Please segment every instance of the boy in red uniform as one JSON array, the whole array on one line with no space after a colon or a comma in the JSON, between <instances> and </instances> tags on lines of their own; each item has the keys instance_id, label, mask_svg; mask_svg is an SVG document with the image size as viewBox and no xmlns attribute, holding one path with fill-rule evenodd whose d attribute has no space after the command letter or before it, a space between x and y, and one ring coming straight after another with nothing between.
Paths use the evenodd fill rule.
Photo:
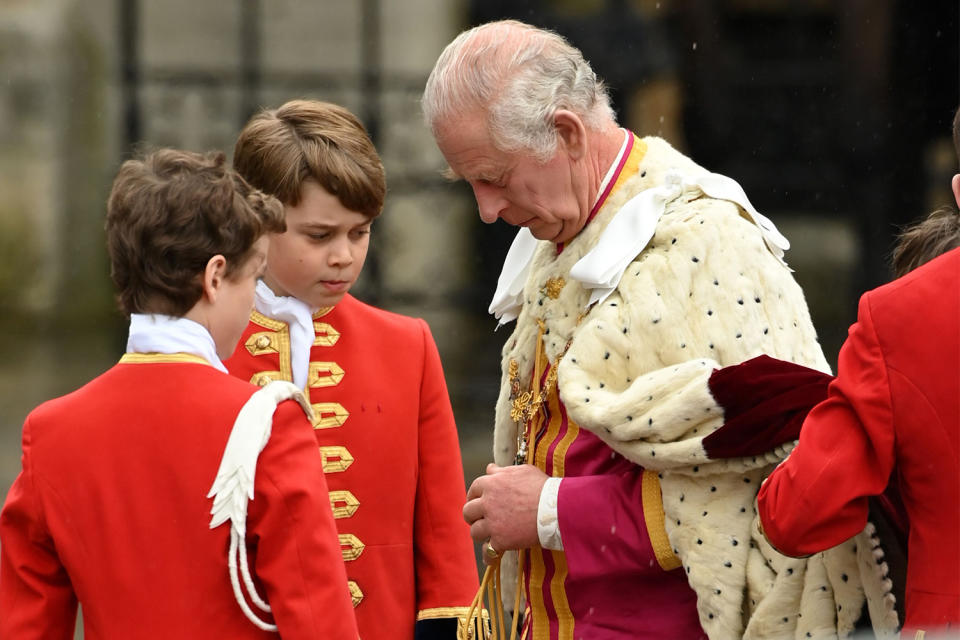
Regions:
<instances>
[{"instance_id":1,"label":"boy in red uniform","mask_svg":"<svg viewBox=\"0 0 960 640\"><path fill-rule=\"evenodd\" d=\"M270 380L289 380L305 391L314 410L316 431L361 636L366 640L452 639L479 586L473 548L461 511L465 499L461 455L438 352L426 323L368 306L347 293L359 275L366 256L371 224L381 211L386 190L382 164L361 123L347 109L328 103L298 100L254 116L241 133L235 147L234 166L251 184L283 201L288 231L273 237L265 275L257 285L256 308L233 356L225 364L234 376L260 384Z\"/></svg>"},{"instance_id":2,"label":"boy in red uniform","mask_svg":"<svg viewBox=\"0 0 960 640\"><path fill-rule=\"evenodd\" d=\"M271 638L277 628L282 638L358 638L311 425L295 402L286 402L251 423L247 409L261 407L265 391L227 375L220 359L232 352L252 307L255 283L265 264L269 234L285 229L279 202L253 189L225 164L225 155L161 150L122 165L109 198L106 227L112 271L121 306L131 319L127 351L118 364L77 391L39 406L24 424L22 468L0 514L0 638L73 639L78 601L82 605L85 636L91 638ZM228 571L227 545L237 543L248 597L264 611L252 617L240 591L235 564ZM236 447L254 450L244 477L220 475ZM253 500L223 488L212 502L207 496L214 479L236 482ZM244 440L237 427L261 426L259 441ZM229 516L232 527L213 526Z\"/></svg>"},{"instance_id":3,"label":"boy in red uniform","mask_svg":"<svg viewBox=\"0 0 960 640\"><path fill-rule=\"evenodd\" d=\"M938 211L902 235L893 256L897 279L861 296L857 319L840 351L837 376L831 383L825 400L815 406L803 422L796 449L766 480L757 497L764 534L777 549L789 555L809 555L840 543L864 528L867 518L869 497L883 493L890 483L896 483L908 522L907 558L903 638L956 637L960 624L960 247L960 227L955 211ZM953 122L953 137L960 162L960 109ZM958 173L952 180L953 193L960 207L960 177Z\"/></svg>"}]
</instances>

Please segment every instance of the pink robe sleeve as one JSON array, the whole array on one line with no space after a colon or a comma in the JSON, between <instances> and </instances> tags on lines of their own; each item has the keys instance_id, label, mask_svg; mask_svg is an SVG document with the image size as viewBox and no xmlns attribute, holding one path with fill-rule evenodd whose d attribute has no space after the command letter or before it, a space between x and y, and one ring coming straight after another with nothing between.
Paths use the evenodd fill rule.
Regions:
<instances>
[{"instance_id":1,"label":"pink robe sleeve","mask_svg":"<svg viewBox=\"0 0 960 640\"><path fill-rule=\"evenodd\" d=\"M564 551L571 574L593 579L613 574L656 574L680 566L669 545L662 519L662 501L656 475L635 465L632 469L615 474L568 477L561 480L558 498L558 516Z\"/></svg>"}]
</instances>

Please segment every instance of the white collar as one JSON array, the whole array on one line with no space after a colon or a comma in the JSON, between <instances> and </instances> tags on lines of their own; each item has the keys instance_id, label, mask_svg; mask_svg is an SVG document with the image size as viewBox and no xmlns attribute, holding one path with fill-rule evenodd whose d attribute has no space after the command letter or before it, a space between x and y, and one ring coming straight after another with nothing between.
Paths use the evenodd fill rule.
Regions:
<instances>
[{"instance_id":1,"label":"white collar","mask_svg":"<svg viewBox=\"0 0 960 640\"><path fill-rule=\"evenodd\" d=\"M522 304L522 292L529 270L529 266L538 243L538 241L527 228L522 228L516 236L507 254L488 312L499 320L498 327L508 323L517 318ZM632 133L622 128L624 138L618 153L610 165L597 191L591 209L595 207L614 175L627 149Z\"/></svg>"},{"instance_id":2,"label":"white collar","mask_svg":"<svg viewBox=\"0 0 960 640\"><path fill-rule=\"evenodd\" d=\"M126 352L131 353L160 353L165 354L186 353L198 356L226 374L227 370L218 356L213 338L206 327L190 319L159 314L131 314Z\"/></svg>"},{"instance_id":3,"label":"white collar","mask_svg":"<svg viewBox=\"0 0 960 640\"><path fill-rule=\"evenodd\" d=\"M255 307L258 312L270 318L280 320L288 324L290 331L292 376L294 384L303 390L307 383L311 348L315 340L315 333L312 314L317 311L295 297L276 295L263 280L258 280L256 288Z\"/></svg>"}]
</instances>

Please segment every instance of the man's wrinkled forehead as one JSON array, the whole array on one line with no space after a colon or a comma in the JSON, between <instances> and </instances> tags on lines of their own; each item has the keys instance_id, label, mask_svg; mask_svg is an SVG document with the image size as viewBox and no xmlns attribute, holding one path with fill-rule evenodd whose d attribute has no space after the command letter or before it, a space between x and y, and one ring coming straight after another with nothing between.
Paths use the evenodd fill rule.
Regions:
<instances>
[{"instance_id":1,"label":"man's wrinkled forehead","mask_svg":"<svg viewBox=\"0 0 960 640\"><path fill-rule=\"evenodd\" d=\"M452 118L441 123L436 132L437 143L448 165L442 173L446 178L454 180L464 179L468 181L479 180L493 181L503 175L510 162L510 156L497 149L493 144L487 131L485 117L482 112L476 111L470 114Z\"/></svg>"}]
</instances>

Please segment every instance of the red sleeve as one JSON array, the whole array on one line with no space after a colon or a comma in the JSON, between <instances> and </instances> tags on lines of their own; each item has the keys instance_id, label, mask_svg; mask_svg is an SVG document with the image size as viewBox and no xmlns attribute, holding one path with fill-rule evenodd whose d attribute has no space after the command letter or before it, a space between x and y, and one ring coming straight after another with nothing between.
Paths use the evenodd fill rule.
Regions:
<instances>
[{"instance_id":1,"label":"red sleeve","mask_svg":"<svg viewBox=\"0 0 960 640\"><path fill-rule=\"evenodd\" d=\"M76 621L77 601L68 575L59 558L46 524L42 502L37 490L38 479L31 465L30 448L30 421L28 417L23 430L23 442L22 470L9 491L0 518L0 638L33 639L73 639Z\"/></svg>"},{"instance_id":2,"label":"red sleeve","mask_svg":"<svg viewBox=\"0 0 960 640\"><path fill-rule=\"evenodd\" d=\"M424 352L420 399L418 455L419 461L414 528L415 562L417 594L418 623L465 614L479 587L476 562L468 527L462 516L465 494L464 479L457 432L438 351L426 323L420 320Z\"/></svg>"},{"instance_id":3,"label":"red sleeve","mask_svg":"<svg viewBox=\"0 0 960 640\"><path fill-rule=\"evenodd\" d=\"M254 501L250 501L248 539L256 542L255 573L265 589L280 636L286 640L322 638L337 640L357 640L358 632L336 528L328 496L328 490L312 427L296 402L284 402L277 408L270 440L258 459Z\"/></svg>"},{"instance_id":4,"label":"red sleeve","mask_svg":"<svg viewBox=\"0 0 960 640\"><path fill-rule=\"evenodd\" d=\"M653 574L680 566L670 547L664 527L662 501L656 475L638 468L619 474L566 477L560 482L558 498L558 517L561 537L570 573L584 578L591 577L598 578L615 573Z\"/></svg>"},{"instance_id":5,"label":"red sleeve","mask_svg":"<svg viewBox=\"0 0 960 640\"><path fill-rule=\"evenodd\" d=\"M837 378L830 385L827 398L813 409L803 423L798 446L764 483L758 495L759 513L764 531L771 544L785 554L799 556L812 554L839 544L862 530L866 523L868 511L868 497L882 493L888 482L894 463L894 436L888 372L874 331L868 294L861 298L857 323L850 328L849 335L840 352Z\"/></svg>"}]
</instances>

